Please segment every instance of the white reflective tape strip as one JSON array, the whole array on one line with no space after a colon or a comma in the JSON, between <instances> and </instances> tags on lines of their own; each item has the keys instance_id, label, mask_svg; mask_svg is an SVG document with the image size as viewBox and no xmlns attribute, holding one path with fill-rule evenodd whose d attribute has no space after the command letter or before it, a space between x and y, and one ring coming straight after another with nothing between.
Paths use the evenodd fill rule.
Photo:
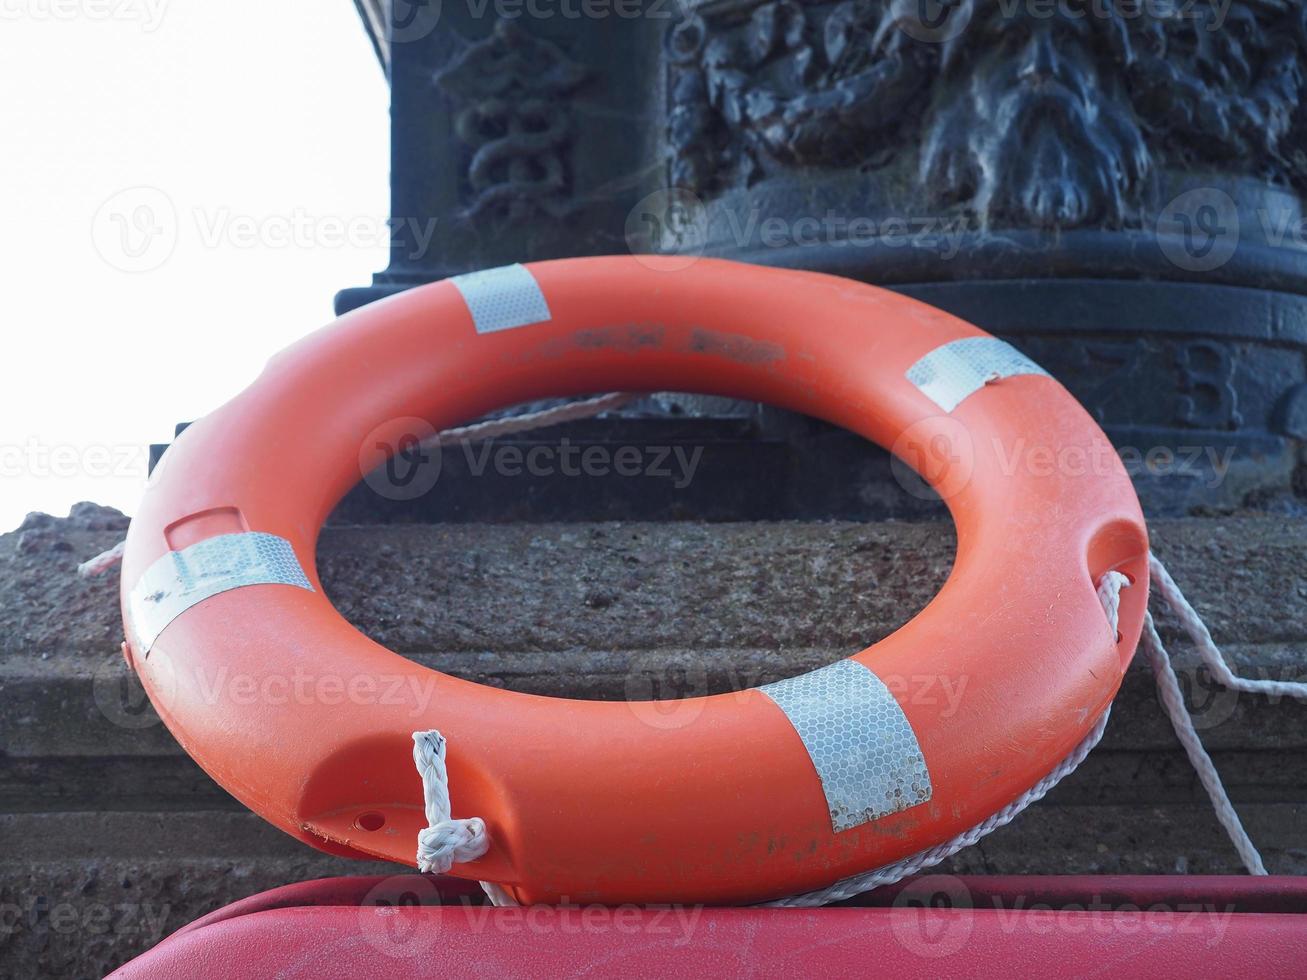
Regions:
<instances>
[{"instance_id":1,"label":"white reflective tape strip","mask_svg":"<svg viewBox=\"0 0 1307 980\"><path fill-rule=\"evenodd\" d=\"M919 743L896 699L877 675L856 660L846 659L806 674L763 686L759 690L779 706L796 729L818 773L829 808L833 830L838 833L930 800L932 793L931 781Z\"/></svg>"},{"instance_id":2,"label":"white reflective tape strip","mask_svg":"<svg viewBox=\"0 0 1307 980\"><path fill-rule=\"evenodd\" d=\"M991 381L1018 375L1048 375L1044 369L1007 343L992 337L973 337L953 341L936 348L912 365L906 373L906 377L945 412L952 412L962 401Z\"/></svg>"},{"instance_id":3,"label":"white reflective tape strip","mask_svg":"<svg viewBox=\"0 0 1307 980\"><path fill-rule=\"evenodd\" d=\"M551 314L543 293L531 272L521 263L452 277L450 281L461 293L472 315L477 333L481 334L510 329L550 320Z\"/></svg>"},{"instance_id":4,"label":"white reflective tape strip","mask_svg":"<svg viewBox=\"0 0 1307 980\"><path fill-rule=\"evenodd\" d=\"M129 614L140 652L147 652L167 625L192 606L209 597L243 586L261 584L284 584L314 591L289 542L275 535L258 532L244 532L221 535L204 540L179 551L170 551L151 564L132 589L129 600Z\"/></svg>"}]
</instances>

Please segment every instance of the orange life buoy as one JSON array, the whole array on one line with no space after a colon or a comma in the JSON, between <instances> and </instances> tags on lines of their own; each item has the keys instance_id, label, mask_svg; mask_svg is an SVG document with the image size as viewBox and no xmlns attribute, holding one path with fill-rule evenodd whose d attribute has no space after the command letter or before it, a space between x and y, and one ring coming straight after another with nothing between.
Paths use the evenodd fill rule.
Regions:
<instances>
[{"instance_id":1,"label":"orange life buoy","mask_svg":"<svg viewBox=\"0 0 1307 980\"><path fill-rule=\"evenodd\" d=\"M445 733L454 816L484 818L491 849L453 873L500 883L519 901L749 902L815 889L936 845L983 821L1039 782L1092 731L1116 691L1140 635L1147 594L1147 534L1133 486L1098 426L1062 386L1011 347L950 315L889 291L829 276L704 259L672 273L630 256L551 261L452 278L362 308L277 355L248 390L186 430L162 460L129 531L121 582L128 655L167 726L205 770L246 805L286 832L329 852L413 863L415 838L425 825L410 733L431 727ZM556 699L492 689L428 670L387 650L350 627L325 597L315 570L316 535L332 507L360 478L360 446L398 444L415 418L437 430L516 402L612 389L696 391L767 402L832 421L892 449L940 490L958 527L956 563L938 597L897 632L842 662L763 688L699 698L667 722L634 704ZM1114 569L1135 583L1121 595L1118 634L1109 629L1094 584ZM961 697L921 696L920 676L948 682Z\"/></svg>"}]
</instances>

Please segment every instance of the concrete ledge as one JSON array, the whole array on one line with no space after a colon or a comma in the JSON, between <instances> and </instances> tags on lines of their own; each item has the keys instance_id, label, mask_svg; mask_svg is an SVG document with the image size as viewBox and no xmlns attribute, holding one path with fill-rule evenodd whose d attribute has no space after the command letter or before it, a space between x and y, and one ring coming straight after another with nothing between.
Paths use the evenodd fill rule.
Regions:
<instances>
[{"instance_id":1,"label":"concrete ledge","mask_svg":"<svg viewBox=\"0 0 1307 980\"><path fill-rule=\"evenodd\" d=\"M478 682L541 694L608 699L681 696L753 686L833 661L885 636L926 604L947 574L954 544L951 525L933 522L865 525L842 523L450 525L327 528L319 559L325 587L342 612L363 631L413 660ZM0 541L0 906L16 915L0 923L0 958L38 972L97 976L167 932L223 903L287 881L372 868L313 852L247 814L185 756L154 715L121 658L116 574L88 582L74 577L75 565L121 538L123 517L85 506L68 521L37 517ZM1128 674L1102 747L1043 803L948 866L959 873L1237 873L1240 868L1158 706L1150 673L1137 663ZM1307 521L1253 516L1153 522L1154 544L1242 673L1301 679L1307 670ZM1164 616L1162 621L1202 734L1271 870L1307 874L1307 704L1230 694L1214 687ZM96 932L107 906L130 909ZM86 926L84 940L68 939L68 922Z\"/></svg>"}]
</instances>

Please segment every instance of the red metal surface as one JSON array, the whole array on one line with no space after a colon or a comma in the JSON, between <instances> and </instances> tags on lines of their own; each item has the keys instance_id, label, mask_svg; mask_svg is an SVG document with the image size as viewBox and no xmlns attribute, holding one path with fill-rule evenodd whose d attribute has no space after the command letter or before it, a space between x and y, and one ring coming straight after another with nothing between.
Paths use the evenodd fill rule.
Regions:
<instances>
[{"instance_id":1,"label":"red metal surface","mask_svg":"<svg viewBox=\"0 0 1307 980\"><path fill-rule=\"evenodd\" d=\"M292 885L243 900L189 925L112 976L123 979L255 977L356 978L475 976L733 976L766 977L882 975L899 977L1020 976L1301 977L1307 969L1307 879L1226 877L922 877L874 895L866 906L808 910L700 908L492 908L464 903L476 897L466 883L408 875L392 878L344 878Z\"/></svg>"}]
</instances>

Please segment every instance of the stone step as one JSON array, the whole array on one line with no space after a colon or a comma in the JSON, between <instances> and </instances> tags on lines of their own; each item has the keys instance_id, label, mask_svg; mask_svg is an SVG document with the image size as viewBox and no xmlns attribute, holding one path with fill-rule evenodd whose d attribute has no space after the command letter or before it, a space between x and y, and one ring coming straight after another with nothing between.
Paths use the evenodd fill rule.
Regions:
<instances>
[{"instance_id":1,"label":"stone step","mask_svg":"<svg viewBox=\"0 0 1307 980\"><path fill-rule=\"evenodd\" d=\"M23 964L25 976L99 977L183 925L230 902L278 885L330 875L400 873L399 866L332 857L307 848L247 813L202 811L155 813L109 811L0 814L0 963ZM1101 874L1240 873L1237 858L1207 805L1183 804L1146 807L1060 805L1053 795L998 831L938 867L939 874ZM1258 842L1273 874L1307 874L1301 827L1307 824L1307 806L1284 803L1252 803L1239 808L1249 831Z\"/></svg>"},{"instance_id":2,"label":"stone step","mask_svg":"<svg viewBox=\"0 0 1307 980\"><path fill-rule=\"evenodd\" d=\"M441 525L327 528L321 537L320 564L325 588L346 617L370 636L420 663L483 683L542 694L607 699L670 698L749 687L831 662L890 633L926 604L947 575L955 545L950 523ZM121 538L122 516L85 507L71 520L32 518L19 533L0 537L0 907L0 958L61 975L98 975L203 912L264 888L317 875L371 872L377 867L318 854L248 814L184 755L157 718L116 650L121 637L116 574L88 582L74 577L75 565ZM1239 865L1156 701L1151 673L1139 662L1127 674L1102 746L1042 803L945 866L958 873L1239 872ZM1307 668L1307 521L1249 516L1153 522L1154 543L1238 670L1251 676L1302 678ZM1276 873L1307 873L1307 704L1223 692L1212 685L1167 617L1160 620L1204 738L1254 839ZM903 679L948 698L941 678ZM86 934L86 941L68 941L70 927ZM324 661L321 677L340 674Z\"/></svg>"},{"instance_id":3,"label":"stone step","mask_svg":"<svg viewBox=\"0 0 1307 980\"><path fill-rule=\"evenodd\" d=\"M953 527L945 522L861 524L831 523L444 525L327 528L322 534L318 561L325 589L343 614L368 635L398 652L562 651L628 649L827 649L834 659L889 634L923 607L942 584L953 558ZM1153 543L1221 644L1299 644L1307 635L1307 522L1271 516L1153 521ZM88 581L74 578L76 563L121 539L119 528L91 530L51 518L0 540L0 678L61 654L113 653L122 635L115 574Z\"/></svg>"},{"instance_id":4,"label":"stone step","mask_svg":"<svg viewBox=\"0 0 1307 980\"><path fill-rule=\"evenodd\" d=\"M2 964L20 965L24 976L101 977L189 922L235 900L294 881L346 874L392 874L402 869L382 862L357 862L327 855L305 847L246 812L143 813L139 812L0 814L0 975L8 975Z\"/></svg>"},{"instance_id":5,"label":"stone step","mask_svg":"<svg viewBox=\"0 0 1307 980\"><path fill-rule=\"evenodd\" d=\"M608 524L590 525L411 526L327 529L322 536L321 564L325 586L345 614L361 629L420 663L486 684L547 695L608 699L676 697L746 688L821 666L889 633L927 602L947 573L954 541L949 524ZM21 533L0 538L0 579L11 584L0 597L0 803L10 810L40 810L76 796L84 772L101 766L114 775L111 807L225 807L225 795L182 757L115 649L121 635L114 574L90 582L72 576L77 560L112 544L122 529L109 517L90 522L38 520ZM1301 677L1307 670L1307 583L1299 557L1307 553L1307 522L1246 518L1155 522L1153 537L1237 668L1250 676ZM1236 801L1305 799L1307 704L1236 694L1214 687L1164 617L1162 622L1206 745L1217 755ZM1085 798L1126 804L1198 799L1196 787L1157 701L1150 672L1137 662L1126 678L1103 746L1088 767L1101 781ZM904 679L921 698L966 696L957 683L925 676ZM316 697L317 682L340 679L327 662L294 696ZM233 690L217 668L215 691Z\"/></svg>"},{"instance_id":6,"label":"stone step","mask_svg":"<svg viewBox=\"0 0 1307 980\"><path fill-rule=\"evenodd\" d=\"M671 700L703 694L738 691L809 670L835 659L829 650L699 650L671 649L638 651L505 652L410 654L416 662L483 684L538 694L602 700ZM0 720L4 734L4 753L14 758L174 756L182 751L162 726L135 675L117 653L90 657L61 657L9 670L0 682ZM1177 645L1176 664L1193 716L1210 750L1307 750L1307 705L1292 699L1236 694L1219 687L1194 665L1193 655ZM1177 745L1169 723L1158 704L1152 674L1140 660L1130 667L1114 705L1115 717L1103 747L1144 752L1165 751ZM383 700L400 675L349 678L325 662L320 669L296 672L268 695L287 705L317 701ZM1291 645L1229 646L1228 657L1247 676L1294 676L1286 664L1295 651ZM966 679L924 673L900 679L912 698L946 703L966 697ZM215 697L242 703L254 695L219 666L207 680Z\"/></svg>"},{"instance_id":7,"label":"stone step","mask_svg":"<svg viewBox=\"0 0 1307 980\"><path fill-rule=\"evenodd\" d=\"M89 811L143 811L169 813L189 810L240 811L244 808L185 755L178 753L171 756L0 758L0 812ZM1144 806L1205 802L1207 798L1185 754L1178 749L1162 752L1123 751L1102 745L1081 765L1079 778L1059 790L1058 802L1067 805L1106 804ZM1212 758L1234 803L1307 801L1307 756L1276 751L1212 751Z\"/></svg>"}]
</instances>

